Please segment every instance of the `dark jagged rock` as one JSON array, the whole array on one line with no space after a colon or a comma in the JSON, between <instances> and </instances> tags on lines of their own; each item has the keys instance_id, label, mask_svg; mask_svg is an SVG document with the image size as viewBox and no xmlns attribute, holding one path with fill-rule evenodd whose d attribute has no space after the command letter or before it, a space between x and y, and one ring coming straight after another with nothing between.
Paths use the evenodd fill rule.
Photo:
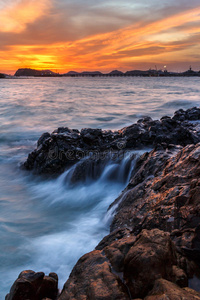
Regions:
<instances>
[{"instance_id":1,"label":"dark jagged rock","mask_svg":"<svg viewBox=\"0 0 200 300\"><path fill-rule=\"evenodd\" d=\"M39 139L37 143L37 148L41 147L39 146L43 144L44 144L47 139L51 137L51 135L47 132L45 133L43 133Z\"/></svg>"},{"instance_id":2,"label":"dark jagged rock","mask_svg":"<svg viewBox=\"0 0 200 300\"><path fill-rule=\"evenodd\" d=\"M174 117L171 119L180 121L191 120L200 120L200 108L194 107L192 108L191 108L185 111L182 109L179 110L175 112Z\"/></svg>"},{"instance_id":3,"label":"dark jagged rock","mask_svg":"<svg viewBox=\"0 0 200 300\"><path fill-rule=\"evenodd\" d=\"M6 296L6 300L41 300L44 298L48 298L52 300L54 300L57 298L58 290L58 279L57 274L53 273L50 273L49 276L44 276L46 275L42 272L37 272L37 273L31 270L27 270L20 273L18 279L16 280L11 288L10 293Z\"/></svg>"},{"instance_id":4,"label":"dark jagged rock","mask_svg":"<svg viewBox=\"0 0 200 300\"><path fill-rule=\"evenodd\" d=\"M51 134L47 133L43 134L38 141L37 148L31 153L29 155L24 165L25 169L32 170L36 173L41 174L58 174L64 171L64 169L75 163L79 160L92 154L94 155L111 156L113 151L124 151L136 149L140 149L146 147L152 147L163 143L168 146L171 144L185 146L189 144L195 144L200 142L200 135L198 129L197 131L198 124L193 124L186 120L196 120L200 119L200 109L195 108L184 111L177 111L172 119L166 116L159 120L155 121L148 117L141 119L137 123L117 131L106 131L99 129L92 129L88 128L82 129L80 133L78 130L66 128L59 128Z\"/></svg>"}]
</instances>

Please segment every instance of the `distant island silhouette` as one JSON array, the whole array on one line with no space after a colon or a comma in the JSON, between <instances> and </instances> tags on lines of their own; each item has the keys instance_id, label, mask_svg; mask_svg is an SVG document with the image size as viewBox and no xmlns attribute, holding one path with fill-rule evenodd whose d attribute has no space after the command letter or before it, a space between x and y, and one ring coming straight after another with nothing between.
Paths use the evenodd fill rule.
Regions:
<instances>
[{"instance_id":1,"label":"distant island silhouette","mask_svg":"<svg viewBox=\"0 0 200 300\"><path fill-rule=\"evenodd\" d=\"M192 70L191 66L187 71L181 72L168 72L165 68L165 70L150 69L146 71L138 70L134 70L123 72L118 70L114 70L108 73L103 73L99 71L86 71L82 72L70 71L66 73L62 74L57 73L50 70L39 70L28 68L21 68L16 71L14 75L14 77L127 77L131 76L150 77L160 77L181 76L200 76L200 71L197 72ZM0 78L9 78L9 75L4 74L0 74Z\"/></svg>"}]
</instances>

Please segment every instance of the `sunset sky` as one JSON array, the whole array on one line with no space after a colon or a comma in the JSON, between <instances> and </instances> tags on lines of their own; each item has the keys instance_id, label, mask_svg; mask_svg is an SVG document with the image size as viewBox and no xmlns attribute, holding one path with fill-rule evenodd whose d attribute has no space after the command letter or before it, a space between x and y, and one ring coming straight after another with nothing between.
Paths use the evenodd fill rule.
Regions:
<instances>
[{"instance_id":1,"label":"sunset sky","mask_svg":"<svg viewBox=\"0 0 200 300\"><path fill-rule=\"evenodd\" d=\"M195 71L200 71L200 0L101 0L97 1L91 0L0 0L0 72L12 74L19 68L49 69L62 73L70 71L98 70L104 72L118 69L123 71L137 69L144 70L157 67L162 69L166 64L168 71L182 71L188 69L190 64Z\"/></svg>"}]
</instances>

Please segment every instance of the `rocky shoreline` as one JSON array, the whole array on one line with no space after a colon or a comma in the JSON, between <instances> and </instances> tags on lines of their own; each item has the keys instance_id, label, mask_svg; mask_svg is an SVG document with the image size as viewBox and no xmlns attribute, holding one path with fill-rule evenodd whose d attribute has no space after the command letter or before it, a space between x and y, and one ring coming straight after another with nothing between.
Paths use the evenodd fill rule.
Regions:
<instances>
[{"instance_id":1,"label":"rocky shoreline","mask_svg":"<svg viewBox=\"0 0 200 300\"><path fill-rule=\"evenodd\" d=\"M44 133L38 141L37 147L28 157L22 168L44 176L56 176L72 165L80 161L71 179L74 184L86 176L85 170L88 164L100 164L108 159L119 159L123 154L133 150L149 147L153 149L139 157L133 170L128 185L118 198L109 206L109 211L112 216L109 234L97 245L95 250L82 256L73 269L61 292L58 294L58 279L56 273L51 273L46 277L43 272L36 273L30 270L23 271L10 289L10 293L6 296L6 300L40 300L44 299L73 300L81 300L90 299L95 300L138 299L151 300L177 299L191 300L200 299L200 235L200 126L198 120L200 120L200 108L192 108L186 111L182 110L177 111L172 118L167 116L155 121L148 117L141 119L135 124L117 131L104 131L100 129L86 129L78 130L66 128L59 128L52 133Z\"/></svg>"}]
</instances>

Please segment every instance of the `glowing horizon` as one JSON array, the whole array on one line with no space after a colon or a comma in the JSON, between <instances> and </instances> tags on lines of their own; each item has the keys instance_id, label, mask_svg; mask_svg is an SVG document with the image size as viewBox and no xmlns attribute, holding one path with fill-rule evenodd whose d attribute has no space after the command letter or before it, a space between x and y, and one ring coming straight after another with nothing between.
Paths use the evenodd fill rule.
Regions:
<instances>
[{"instance_id":1,"label":"glowing horizon","mask_svg":"<svg viewBox=\"0 0 200 300\"><path fill-rule=\"evenodd\" d=\"M200 71L200 7L197 0L191 0L189 4L186 0L171 1L161 3L157 0L152 0L149 4L148 0L136 1L125 0L109 1L102 0L100 4L96 4L91 0L76 0L72 2L68 0L41 0L37 7L34 0L10 0L0 5L0 17L2 25L0 31L0 44L1 72L13 74L19 68L48 69L62 73L70 71L96 71L107 72L117 69L124 71L136 69L146 70L155 66L162 69L166 66L170 71L184 71L191 65L194 70Z\"/></svg>"}]
</instances>

